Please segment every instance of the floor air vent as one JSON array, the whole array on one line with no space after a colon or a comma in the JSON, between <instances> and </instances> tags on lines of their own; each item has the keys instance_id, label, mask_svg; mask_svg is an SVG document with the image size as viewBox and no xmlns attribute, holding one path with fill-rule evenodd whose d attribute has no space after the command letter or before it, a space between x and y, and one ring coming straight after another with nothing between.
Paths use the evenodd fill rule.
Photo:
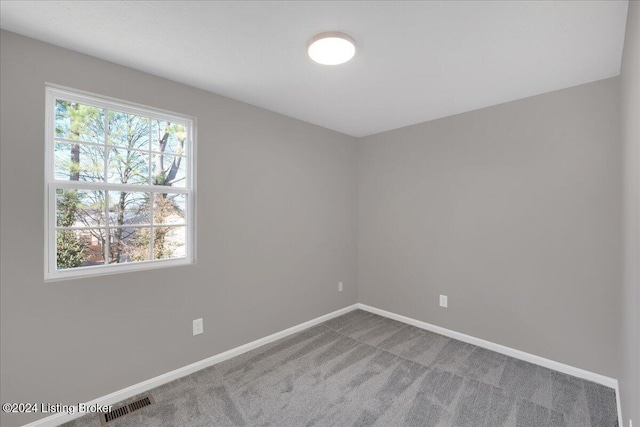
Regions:
<instances>
[{"instance_id":1,"label":"floor air vent","mask_svg":"<svg viewBox=\"0 0 640 427\"><path fill-rule=\"evenodd\" d=\"M100 419L101 423L103 426L117 419L119 419L129 414L139 410L154 403L153 399L151 395L148 395L144 397L126 405L120 406L107 413L101 414Z\"/></svg>"}]
</instances>

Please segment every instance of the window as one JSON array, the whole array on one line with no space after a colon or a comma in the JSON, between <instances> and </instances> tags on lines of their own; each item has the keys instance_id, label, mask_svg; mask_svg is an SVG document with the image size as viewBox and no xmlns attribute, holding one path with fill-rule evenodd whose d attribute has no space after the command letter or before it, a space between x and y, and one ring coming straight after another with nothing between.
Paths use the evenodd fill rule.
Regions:
<instances>
[{"instance_id":1,"label":"window","mask_svg":"<svg viewBox=\"0 0 640 427\"><path fill-rule=\"evenodd\" d=\"M192 263L194 259L194 120L188 117L77 92L46 86L46 164L45 168L46 222L45 278L51 280L104 274Z\"/></svg>"}]
</instances>

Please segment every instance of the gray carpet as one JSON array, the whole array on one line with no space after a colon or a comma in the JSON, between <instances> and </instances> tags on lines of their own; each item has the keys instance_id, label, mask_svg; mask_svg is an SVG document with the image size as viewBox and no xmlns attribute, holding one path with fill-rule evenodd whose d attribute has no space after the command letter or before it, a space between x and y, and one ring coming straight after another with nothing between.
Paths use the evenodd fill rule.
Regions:
<instances>
[{"instance_id":1,"label":"gray carpet","mask_svg":"<svg viewBox=\"0 0 640 427\"><path fill-rule=\"evenodd\" d=\"M609 427L617 425L615 390L360 310L357 310L152 390L156 404L109 423L113 427L136 426L469 426L552 426ZM95 414L67 423L68 427L101 426Z\"/></svg>"}]
</instances>

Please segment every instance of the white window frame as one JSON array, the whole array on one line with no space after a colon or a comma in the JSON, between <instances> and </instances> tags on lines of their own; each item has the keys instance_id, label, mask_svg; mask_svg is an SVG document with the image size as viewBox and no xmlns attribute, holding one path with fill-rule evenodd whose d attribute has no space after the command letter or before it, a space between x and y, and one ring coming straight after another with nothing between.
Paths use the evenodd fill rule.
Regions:
<instances>
[{"instance_id":1,"label":"white window frame","mask_svg":"<svg viewBox=\"0 0 640 427\"><path fill-rule=\"evenodd\" d=\"M168 267L195 264L196 234L196 184L195 180L196 154L196 118L189 116L57 85L46 83L45 88L46 95L45 142L45 226L44 275L45 281L53 281L113 274ZM110 110L143 116L152 119L164 120L188 126L188 134L185 143L186 178L185 187L160 186L135 184L117 184L61 180L55 179L55 103L57 99L67 100ZM169 193L182 193L187 195L185 222L186 233L185 250L185 257L165 260L151 260L80 267L65 269L57 269L56 226L56 192L57 188L96 190L129 190L133 192L161 192L163 188ZM109 237L109 221L106 221L105 231ZM109 249L107 244L105 255ZM149 154L152 152L149 146Z\"/></svg>"}]
</instances>

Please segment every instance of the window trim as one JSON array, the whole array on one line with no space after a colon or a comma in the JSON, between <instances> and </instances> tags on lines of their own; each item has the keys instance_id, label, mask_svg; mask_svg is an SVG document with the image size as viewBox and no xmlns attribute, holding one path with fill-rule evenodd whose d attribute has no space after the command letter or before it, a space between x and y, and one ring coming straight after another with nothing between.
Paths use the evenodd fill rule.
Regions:
<instances>
[{"instance_id":1,"label":"window trim","mask_svg":"<svg viewBox=\"0 0 640 427\"><path fill-rule=\"evenodd\" d=\"M45 242L44 247L44 282L99 276L154 269L196 264L196 211L197 207L196 176L196 159L197 121L195 117L130 102L106 96L53 84L46 82L45 87L45 116L44 219ZM95 189L105 191L122 189L153 193L166 188L171 193L188 194L187 213L185 220L186 236L184 258L159 260L150 260L119 264L110 264L80 267L60 270L56 268L56 188L70 188ZM133 184L108 184L89 182L56 180L54 173L55 169L55 113L54 102L58 98L99 107L184 125L188 127L189 131L186 149L187 154L184 158L187 168L185 187L173 187ZM149 146L149 153L153 152Z\"/></svg>"}]
</instances>

